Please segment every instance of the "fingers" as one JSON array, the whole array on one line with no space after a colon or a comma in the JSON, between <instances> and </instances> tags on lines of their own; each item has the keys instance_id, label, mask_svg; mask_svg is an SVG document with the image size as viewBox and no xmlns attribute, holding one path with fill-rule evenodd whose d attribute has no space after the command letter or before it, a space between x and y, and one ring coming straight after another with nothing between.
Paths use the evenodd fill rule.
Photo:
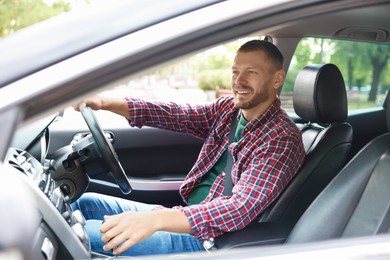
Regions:
<instances>
[{"instance_id":1,"label":"fingers","mask_svg":"<svg viewBox=\"0 0 390 260\"><path fill-rule=\"evenodd\" d=\"M147 218L145 218L144 214L140 214L139 212L127 212L116 215L110 216L105 216L102 224L100 230L103 234L101 239L105 244L103 250L107 251L109 250L113 250L113 254L117 255L125 251L132 246L147 238L155 232L155 230L151 229L151 225Z\"/></svg>"},{"instance_id":2,"label":"fingers","mask_svg":"<svg viewBox=\"0 0 390 260\"><path fill-rule=\"evenodd\" d=\"M80 107L81 109L81 104L76 104L71 106L77 111L80 112L81 111Z\"/></svg>"},{"instance_id":3,"label":"fingers","mask_svg":"<svg viewBox=\"0 0 390 260\"><path fill-rule=\"evenodd\" d=\"M125 240L125 239L122 233L118 234L120 235L115 236L107 242L106 243L103 247L103 250L106 251L112 250L114 254L118 254L117 251L123 252L119 250L118 249ZM123 251L126 250L125 248Z\"/></svg>"},{"instance_id":4,"label":"fingers","mask_svg":"<svg viewBox=\"0 0 390 260\"><path fill-rule=\"evenodd\" d=\"M124 214L118 214L120 215L109 216L105 216L102 224L100 230L103 234L101 240L106 243L102 250L108 251L109 250L113 250L113 254L118 254L126 250L129 247L123 248L122 243L128 239L126 232L126 228L128 225L127 221L124 218Z\"/></svg>"},{"instance_id":5,"label":"fingers","mask_svg":"<svg viewBox=\"0 0 390 260\"><path fill-rule=\"evenodd\" d=\"M122 253L139 242L139 240L132 237L128 237L123 233L122 233L117 236L113 238L107 243L103 246L103 250L106 251L112 250L112 253L115 255L121 254Z\"/></svg>"},{"instance_id":6,"label":"fingers","mask_svg":"<svg viewBox=\"0 0 390 260\"><path fill-rule=\"evenodd\" d=\"M104 219L101 226L100 230L103 234L101 240L106 243L105 244L103 248L104 251L112 250L115 255L116 253L114 252L117 246L118 245L123 241L120 236L121 230L117 228L117 222L113 221L109 221L110 217L111 216L104 216Z\"/></svg>"},{"instance_id":7,"label":"fingers","mask_svg":"<svg viewBox=\"0 0 390 260\"><path fill-rule=\"evenodd\" d=\"M126 232L124 231L110 240L103 246L103 250L107 251L112 250L113 255L117 255L122 253L128 249L146 238L146 237L142 236L142 234L138 234L137 232L130 235Z\"/></svg>"},{"instance_id":8,"label":"fingers","mask_svg":"<svg viewBox=\"0 0 390 260\"><path fill-rule=\"evenodd\" d=\"M83 106L89 106L94 110L98 110L102 109L102 100L101 98L96 96L96 97L89 98L85 99L82 103L74 105L73 104L73 108L77 111L80 112Z\"/></svg>"},{"instance_id":9,"label":"fingers","mask_svg":"<svg viewBox=\"0 0 390 260\"><path fill-rule=\"evenodd\" d=\"M113 237L118 234L118 231L115 231L119 229L118 227L117 229L119 221L117 218L112 219L111 216L104 216L104 219L100 228L100 232L103 233L102 240L102 241L106 243L110 241L112 238Z\"/></svg>"},{"instance_id":10,"label":"fingers","mask_svg":"<svg viewBox=\"0 0 390 260\"><path fill-rule=\"evenodd\" d=\"M128 239L121 242L124 242L118 245L120 246L118 246L114 247L112 252L113 252L114 255L118 255L122 253L131 247L135 245L138 241L132 239Z\"/></svg>"}]
</instances>

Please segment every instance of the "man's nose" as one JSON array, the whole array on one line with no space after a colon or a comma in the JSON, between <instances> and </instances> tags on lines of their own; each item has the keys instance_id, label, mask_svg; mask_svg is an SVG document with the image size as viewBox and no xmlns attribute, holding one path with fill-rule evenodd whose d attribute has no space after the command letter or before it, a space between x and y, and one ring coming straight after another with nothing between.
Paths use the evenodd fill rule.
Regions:
<instances>
[{"instance_id":1,"label":"man's nose","mask_svg":"<svg viewBox=\"0 0 390 260\"><path fill-rule=\"evenodd\" d=\"M247 81L245 75L243 73L239 73L239 75L238 73L234 81L235 85L245 85L245 84Z\"/></svg>"}]
</instances>

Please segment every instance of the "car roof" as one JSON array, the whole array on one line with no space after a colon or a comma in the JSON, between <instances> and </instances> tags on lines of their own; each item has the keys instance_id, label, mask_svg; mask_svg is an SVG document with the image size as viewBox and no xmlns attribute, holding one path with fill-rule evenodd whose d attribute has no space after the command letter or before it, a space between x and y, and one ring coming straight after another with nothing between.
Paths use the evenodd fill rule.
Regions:
<instances>
[{"instance_id":1,"label":"car roof","mask_svg":"<svg viewBox=\"0 0 390 260\"><path fill-rule=\"evenodd\" d=\"M0 50L2 50L2 58L0 64L0 71L5 72L0 75L0 87L9 82L42 68L104 43L157 23L221 1L223 0L200 0L196 1L186 0L171 0L167 1L151 0L134 1L122 0L98 2L84 9L71 12L52 18L19 31L8 37L0 40ZM11 49L18 50L14 52L6 51Z\"/></svg>"},{"instance_id":2,"label":"car roof","mask_svg":"<svg viewBox=\"0 0 390 260\"><path fill-rule=\"evenodd\" d=\"M0 87L28 74L98 45L105 43L164 20L215 4L221 5L225 1L217 0L186 1L176 0L162 1L154 0L132 1L119 0L112 2L99 2L88 12L82 10L62 15L48 20L20 31L9 37L0 40L0 49L2 56L0 63ZM263 1L234 1L247 6L246 10L252 10L242 14L239 10L230 17L231 21L223 26L228 26L234 23L244 27L241 32L233 32L232 38L249 32L266 34L278 38L287 38L308 36L327 37L359 37L363 40L388 42L390 27L388 21L388 1L330 1L315 1L311 0L299 1L274 1L270 4ZM268 27L272 23L261 23L270 12L276 18L275 26ZM229 16L222 13L213 14L221 17L221 21ZM387 9L377 5L378 3L386 3ZM17 52L4 51L17 48Z\"/></svg>"},{"instance_id":3,"label":"car roof","mask_svg":"<svg viewBox=\"0 0 390 260\"><path fill-rule=\"evenodd\" d=\"M316 14L293 21L278 28L270 28L263 31L263 33L280 38L287 37L298 37L311 36L329 38L337 38L355 40L359 40L368 42L389 43L389 39L390 25L388 16L390 8L390 1L377 1L355 1L355 5L351 6L349 1L333 1L332 7L328 6L329 11L325 11L320 15ZM334 8L338 9L336 12Z\"/></svg>"}]
</instances>

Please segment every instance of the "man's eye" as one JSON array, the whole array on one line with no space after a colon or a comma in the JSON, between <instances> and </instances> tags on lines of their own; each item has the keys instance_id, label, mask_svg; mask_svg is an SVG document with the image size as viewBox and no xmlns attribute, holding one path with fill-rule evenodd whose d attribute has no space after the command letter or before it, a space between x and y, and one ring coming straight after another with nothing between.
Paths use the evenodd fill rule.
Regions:
<instances>
[{"instance_id":1,"label":"man's eye","mask_svg":"<svg viewBox=\"0 0 390 260\"><path fill-rule=\"evenodd\" d=\"M251 71L253 70L247 72L250 74L257 74L257 72L255 71Z\"/></svg>"}]
</instances>

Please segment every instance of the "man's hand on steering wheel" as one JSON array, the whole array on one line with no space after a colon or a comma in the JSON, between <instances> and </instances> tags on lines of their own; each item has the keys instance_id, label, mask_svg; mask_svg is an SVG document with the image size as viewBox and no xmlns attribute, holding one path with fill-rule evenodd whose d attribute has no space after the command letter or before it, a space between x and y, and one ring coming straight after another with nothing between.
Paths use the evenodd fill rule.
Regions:
<instances>
[{"instance_id":1,"label":"man's hand on steering wheel","mask_svg":"<svg viewBox=\"0 0 390 260\"><path fill-rule=\"evenodd\" d=\"M76 111L80 112L81 110L81 106L86 105L84 106L88 106L92 108L92 110L99 110L103 108L103 101L100 97L96 96L94 97L85 99L83 103L81 104L74 105L73 107Z\"/></svg>"}]
</instances>

